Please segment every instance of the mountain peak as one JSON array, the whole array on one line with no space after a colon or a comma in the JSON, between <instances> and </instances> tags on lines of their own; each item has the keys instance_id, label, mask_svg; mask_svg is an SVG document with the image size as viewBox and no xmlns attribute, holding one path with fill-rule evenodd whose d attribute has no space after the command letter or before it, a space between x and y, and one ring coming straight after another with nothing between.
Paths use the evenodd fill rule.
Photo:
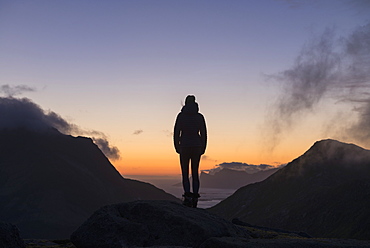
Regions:
<instances>
[{"instance_id":1,"label":"mountain peak","mask_svg":"<svg viewBox=\"0 0 370 248\"><path fill-rule=\"evenodd\" d=\"M370 217L370 202L369 198L370 186L369 182L370 168L370 151L353 144L349 144L330 139L316 142L313 146L302 155L291 162L274 174L262 182L240 188L232 195L210 210L228 219L238 218L254 225L266 226L290 230L300 230L314 236L323 237L368 239L370 232L365 223L369 223Z\"/></svg>"},{"instance_id":2,"label":"mountain peak","mask_svg":"<svg viewBox=\"0 0 370 248\"><path fill-rule=\"evenodd\" d=\"M316 163L320 161L323 162L331 161L333 162L337 162L340 164L346 164L351 160L351 164L356 164L361 161L365 159L369 159L369 151L354 144L341 142L336 140L331 139L328 139L315 142L313 146L299 158L302 158L311 160Z\"/></svg>"},{"instance_id":3,"label":"mountain peak","mask_svg":"<svg viewBox=\"0 0 370 248\"><path fill-rule=\"evenodd\" d=\"M274 180L283 182L290 179L297 180L303 180L312 183L316 180L322 179L324 174L331 175L327 181L341 179L345 180L349 178L364 175L364 171L369 171L368 161L370 161L370 151L353 144L345 143L336 140L326 139L327 140L316 141L305 153L288 164L284 169L273 175Z\"/></svg>"},{"instance_id":4,"label":"mountain peak","mask_svg":"<svg viewBox=\"0 0 370 248\"><path fill-rule=\"evenodd\" d=\"M309 149L313 149L326 150L326 151L331 150L341 149L345 148L350 149L359 149L364 150L364 149L356 145L349 143L345 143L337 140L331 139L326 139L315 142L314 145Z\"/></svg>"}]
</instances>

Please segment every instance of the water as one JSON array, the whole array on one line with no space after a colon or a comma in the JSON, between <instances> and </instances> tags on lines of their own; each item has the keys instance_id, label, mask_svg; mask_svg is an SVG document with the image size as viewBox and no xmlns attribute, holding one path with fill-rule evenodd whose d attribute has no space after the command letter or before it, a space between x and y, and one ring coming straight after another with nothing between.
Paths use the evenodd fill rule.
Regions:
<instances>
[{"instance_id":1,"label":"water","mask_svg":"<svg viewBox=\"0 0 370 248\"><path fill-rule=\"evenodd\" d=\"M180 199L182 198L183 191L182 187L173 185L177 184L181 182L181 176L153 176L131 175L129 176L125 176L123 177L150 183L159 188L171 194ZM217 204L221 201L225 199L236 191L235 189L228 189L206 188L201 188L199 193L201 196L198 201L198 208L208 208L213 206Z\"/></svg>"},{"instance_id":2,"label":"water","mask_svg":"<svg viewBox=\"0 0 370 248\"><path fill-rule=\"evenodd\" d=\"M213 206L217 204L235 192L235 189L225 189L207 188L203 188L200 193L201 197L198 202L198 207L201 208L208 208Z\"/></svg>"},{"instance_id":3,"label":"water","mask_svg":"<svg viewBox=\"0 0 370 248\"><path fill-rule=\"evenodd\" d=\"M225 199L229 196L235 192L235 189L226 189L206 188L201 188L199 193L201 196L198 201L198 207L201 208L209 208L217 204L221 201ZM171 185L162 185L162 187L158 187L156 184L157 187L162 189L171 194L181 199L182 193L183 195L183 191L182 187L178 187Z\"/></svg>"}]
</instances>

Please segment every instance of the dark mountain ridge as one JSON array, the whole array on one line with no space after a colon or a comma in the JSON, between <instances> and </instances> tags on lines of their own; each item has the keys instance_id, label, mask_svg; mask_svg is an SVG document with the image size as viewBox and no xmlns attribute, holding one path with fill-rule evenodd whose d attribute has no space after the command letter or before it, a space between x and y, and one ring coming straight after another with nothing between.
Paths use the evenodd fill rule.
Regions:
<instances>
[{"instance_id":1,"label":"dark mountain ridge","mask_svg":"<svg viewBox=\"0 0 370 248\"><path fill-rule=\"evenodd\" d=\"M366 239L370 238L370 151L352 144L347 144L332 140L324 140L315 143L308 151L262 182L249 185L239 189L231 196L209 210L229 219L238 218L251 224L304 232L317 237Z\"/></svg>"},{"instance_id":2,"label":"dark mountain ridge","mask_svg":"<svg viewBox=\"0 0 370 248\"><path fill-rule=\"evenodd\" d=\"M217 172L213 175L202 172L200 176L202 187L207 188L218 188L237 189L243 186L253 183L261 181L265 179L277 171L279 169L270 169L265 171L261 171L251 174L244 171L239 171L227 168L223 168L223 169Z\"/></svg>"},{"instance_id":3,"label":"dark mountain ridge","mask_svg":"<svg viewBox=\"0 0 370 248\"><path fill-rule=\"evenodd\" d=\"M55 128L47 131L30 131L26 129L5 129L0 131L0 220L12 223L19 227L22 238L66 238L85 220L97 209L108 204L144 199L178 200L175 197L149 184L133 180L124 179L90 138L74 137L59 133Z\"/></svg>"}]
</instances>

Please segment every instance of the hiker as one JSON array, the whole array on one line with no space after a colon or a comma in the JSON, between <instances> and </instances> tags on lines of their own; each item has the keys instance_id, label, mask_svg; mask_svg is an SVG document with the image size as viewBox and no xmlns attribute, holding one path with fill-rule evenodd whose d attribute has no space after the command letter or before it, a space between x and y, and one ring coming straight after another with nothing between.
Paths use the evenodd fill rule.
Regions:
<instances>
[{"instance_id":1,"label":"hiker","mask_svg":"<svg viewBox=\"0 0 370 248\"><path fill-rule=\"evenodd\" d=\"M204 116L199 112L199 108L194 95L188 95L185 100L185 104L182 108L180 113L177 116L174 128L174 146L177 153L180 154L180 162L182 173L182 182L184 191L183 198L183 204L190 207L197 207L198 198L200 197L199 192L200 183L199 182L199 165L201 156L205 153L207 142L207 131ZM190 189L189 170L189 161L191 166L192 180L192 185L193 193Z\"/></svg>"}]
</instances>

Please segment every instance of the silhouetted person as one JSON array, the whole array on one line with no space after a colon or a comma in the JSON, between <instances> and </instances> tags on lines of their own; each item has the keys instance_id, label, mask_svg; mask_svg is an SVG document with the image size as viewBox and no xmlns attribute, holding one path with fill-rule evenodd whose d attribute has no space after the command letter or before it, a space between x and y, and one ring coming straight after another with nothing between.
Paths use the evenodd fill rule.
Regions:
<instances>
[{"instance_id":1,"label":"silhouetted person","mask_svg":"<svg viewBox=\"0 0 370 248\"><path fill-rule=\"evenodd\" d=\"M200 197L199 192L200 183L199 182L199 165L201 156L205 153L207 142L207 132L205 120L202 114L198 112L199 110L198 104L195 101L195 96L191 95L188 95L185 100L185 104L177 116L174 128L174 144L176 152L180 154L180 161L182 173L182 182L184 191L183 200L183 204L188 206L195 207L197 206L198 198ZM191 165L192 179L192 185L193 193L190 189L189 170L189 161Z\"/></svg>"}]
</instances>

